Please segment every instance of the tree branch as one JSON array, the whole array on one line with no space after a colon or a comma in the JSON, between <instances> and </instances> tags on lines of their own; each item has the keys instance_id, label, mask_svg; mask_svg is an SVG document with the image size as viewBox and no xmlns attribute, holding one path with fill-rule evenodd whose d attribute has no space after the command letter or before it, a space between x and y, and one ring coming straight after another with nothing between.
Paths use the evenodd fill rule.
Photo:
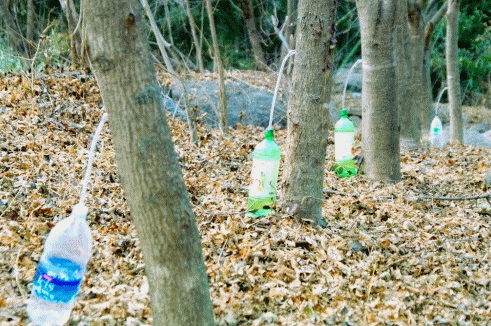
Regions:
<instances>
[{"instance_id":1,"label":"tree branch","mask_svg":"<svg viewBox=\"0 0 491 326\"><path fill-rule=\"evenodd\" d=\"M425 25L424 38L425 49L427 49L428 48L431 37L432 34L435 27L440 21L444 15L446 11L448 5L448 1L445 1L443 5L442 6Z\"/></svg>"},{"instance_id":2,"label":"tree branch","mask_svg":"<svg viewBox=\"0 0 491 326\"><path fill-rule=\"evenodd\" d=\"M401 198L411 200L426 200L461 201L482 199L486 199L491 198L491 193L487 193L479 195L474 196L460 197L455 197L433 196L401 196L399 197L394 195L386 196L365 196L361 194L354 194L338 191L328 189L324 189L324 194L348 196L354 197L356 198L364 196L373 199L392 199Z\"/></svg>"}]
</instances>

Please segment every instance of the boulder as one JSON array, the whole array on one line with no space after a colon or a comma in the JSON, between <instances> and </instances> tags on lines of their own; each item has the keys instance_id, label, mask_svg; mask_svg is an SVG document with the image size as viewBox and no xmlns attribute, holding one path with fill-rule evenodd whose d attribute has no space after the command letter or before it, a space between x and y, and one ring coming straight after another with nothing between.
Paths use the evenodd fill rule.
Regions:
<instances>
[{"instance_id":1,"label":"boulder","mask_svg":"<svg viewBox=\"0 0 491 326\"><path fill-rule=\"evenodd\" d=\"M353 91L357 92L361 92L362 88L362 67L359 63L352 72L349 80L347 89ZM343 92L344 86L350 70L351 66L348 68L341 68L336 71L334 75L335 87L335 92Z\"/></svg>"},{"instance_id":2,"label":"boulder","mask_svg":"<svg viewBox=\"0 0 491 326\"><path fill-rule=\"evenodd\" d=\"M234 127L239 123L245 125L249 124L266 128L269 123L270 113L273 97L273 93L268 90L252 87L244 83L233 81L227 81L225 84L226 89L228 113L228 125ZM197 115L202 117L202 121L206 124L214 127L218 127L217 113L219 109L219 86L218 81L209 81L185 82L190 106L197 108ZM183 89L180 83L169 87L163 92L169 95L163 99L174 102L166 106L169 112L180 117L185 117L184 108ZM273 124L282 128L286 127L286 105L277 97L273 119Z\"/></svg>"}]
</instances>

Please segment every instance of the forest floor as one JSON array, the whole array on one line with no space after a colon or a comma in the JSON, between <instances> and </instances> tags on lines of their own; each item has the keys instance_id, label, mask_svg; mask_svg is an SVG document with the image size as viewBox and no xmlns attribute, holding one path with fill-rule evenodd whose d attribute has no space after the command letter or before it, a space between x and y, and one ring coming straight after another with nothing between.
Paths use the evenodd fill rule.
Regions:
<instances>
[{"instance_id":1,"label":"forest floor","mask_svg":"<svg viewBox=\"0 0 491 326\"><path fill-rule=\"evenodd\" d=\"M224 135L203 125L198 126L199 145L190 143L184 123L168 117L202 238L203 251L217 325L491 325L491 204L486 200L473 197L490 193L485 181L486 172L491 166L490 149L465 146L450 146L443 149L425 149L401 154L402 181L396 184L372 182L362 175L349 179L340 179L330 170L334 157L333 138L331 133L327 156L324 184L323 212L328 227L318 228L294 219L281 211L264 218L247 217L245 213L251 163L250 154L263 135L263 129L242 125ZM100 94L94 78L75 74L37 76L37 78L6 76L0 79L0 280L0 325L29 325L25 309L36 267L47 235L58 220L67 216L78 201L91 137L102 115ZM102 133L86 204L89 209L88 221L93 234L94 246L87 273L71 315L69 325L152 325L152 320L143 261L138 239L116 169L110 131L106 126ZM284 154L286 130L276 130L276 139Z\"/></svg>"}]
</instances>

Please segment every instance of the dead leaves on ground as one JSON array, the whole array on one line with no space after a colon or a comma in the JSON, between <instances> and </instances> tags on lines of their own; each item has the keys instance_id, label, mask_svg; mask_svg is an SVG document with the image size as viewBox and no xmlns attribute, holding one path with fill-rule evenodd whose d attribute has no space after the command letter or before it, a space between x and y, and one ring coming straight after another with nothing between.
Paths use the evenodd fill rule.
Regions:
<instances>
[{"instance_id":1,"label":"dead leaves on ground","mask_svg":"<svg viewBox=\"0 0 491 326\"><path fill-rule=\"evenodd\" d=\"M450 147L443 150L424 150L404 154L401 159L403 181L394 185L370 182L362 176L349 180L339 179L327 168L334 158L332 144L328 150L324 188L339 192L327 194L322 208L328 225L324 230L300 223L281 213L259 219L245 216L245 208L253 148L262 138L263 130L243 125L225 135L199 125L199 146L190 143L185 123L170 119L174 140L202 236L203 251L218 325L469 325L484 324L491 320L490 205L483 199L471 201L419 200L418 196L473 196L489 191L483 180L490 163L489 150L470 147ZM0 172L0 320L3 325L27 325L24 305L46 235L59 218L64 218L78 200L91 136L101 116L101 99L93 78L82 74L43 76L34 80L18 76L6 77L0 80ZM89 218L94 238L94 249L88 272L72 314L72 325L143 325L152 323L146 279L138 239L119 183L109 129L104 128L95 162L88 200ZM285 154L285 130L276 133L278 143ZM343 193L360 195L356 197L340 195Z\"/></svg>"}]
</instances>

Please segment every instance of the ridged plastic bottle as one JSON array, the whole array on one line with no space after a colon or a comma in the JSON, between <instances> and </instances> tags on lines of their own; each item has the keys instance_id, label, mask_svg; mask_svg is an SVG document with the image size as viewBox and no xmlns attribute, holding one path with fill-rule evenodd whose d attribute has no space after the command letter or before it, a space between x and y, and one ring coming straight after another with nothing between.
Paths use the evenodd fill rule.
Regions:
<instances>
[{"instance_id":1,"label":"ridged plastic bottle","mask_svg":"<svg viewBox=\"0 0 491 326\"><path fill-rule=\"evenodd\" d=\"M340 116L340 120L337 121L335 125L334 135L335 149L335 171L338 176L342 178L355 176L357 173L357 169L354 157L354 131L355 131L353 123L348 119L348 115L346 110L343 109L339 111Z\"/></svg>"},{"instance_id":2,"label":"ridged plastic bottle","mask_svg":"<svg viewBox=\"0 0 491 326\"><path fill-rule=\"evenodd\" d=\"M83 204L76 204L71 215L57 223L48 236L45 245L34 279L31 296L27 308L28 316L34 325L64 325L68 320L77 294L86 271L87 263L90 257L92 242L90 229L86 221L87 209Z\"/></svg>"},{"instance_id":3,"label":"ridged plastic bottle","mask_svg":"<svg viewBox=\"0 0 491 326\"><path fill-rule=\"evenodd\" d=\"M249 188L249 195L247 203L247 210L249 214L256 216L262 216L266 215L274 210L276 203L276 189L278 178L279 165L281 156L281 151L279 147L274 141L274 132L272 128L265 131L265 139L257 145L252 154L253 158L252 172L251 175L252 182Z\"/></svg>"},{"instance_id":4,"label":"ridged plastic bottle","mask_svg":"<svg viewBox=\"0 0 491 326\"><path fill-rule=\"evenodd\" d=\"M443 147L443 140L442 125L441 120L437 117L439 116L435 116L435 117L432 121L430 128L430 138L431 146L434 147L439 148Z\"/></svg>"}]
</instances>

